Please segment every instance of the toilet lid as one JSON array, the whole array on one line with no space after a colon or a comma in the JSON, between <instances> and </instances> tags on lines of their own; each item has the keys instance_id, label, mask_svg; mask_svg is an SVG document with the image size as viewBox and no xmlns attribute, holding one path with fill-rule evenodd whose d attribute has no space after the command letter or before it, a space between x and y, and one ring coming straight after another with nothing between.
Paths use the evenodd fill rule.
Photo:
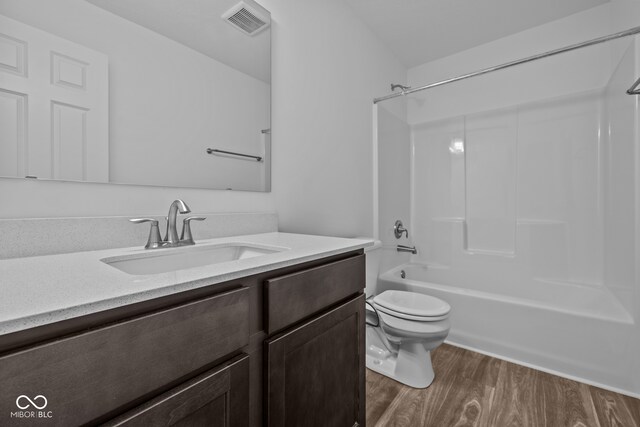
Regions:
<instances>
[{"instance_id":1,"label":"toilet lid","mask_svg":"<svg viewBox=\"0 0 640 427\"><path fill-rule=\"evenodd\" d=\"M418 293L403 291L388 290L374 297L374 303L379 306L391 311L418 317L440 317L448 314L451 308L449 304L444 301L434 297Z\"/></svg>"}]
</instances>

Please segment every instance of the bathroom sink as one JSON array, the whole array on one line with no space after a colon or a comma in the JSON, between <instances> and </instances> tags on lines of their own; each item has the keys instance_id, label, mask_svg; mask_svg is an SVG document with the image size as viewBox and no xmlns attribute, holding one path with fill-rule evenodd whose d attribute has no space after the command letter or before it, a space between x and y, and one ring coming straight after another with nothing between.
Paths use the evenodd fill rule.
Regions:
<instances>
[{"instance_id":1,"label":"bathroom sink","mask_svg":"<svg viewBox=\"0 0 640 427\"><path fill-rule=\"evenodd\" d=\"M167 249L159 249L152 252L128 256L112 257L100 260L111 267L132 275L145 275L156 274L199 267L232 261L257 257L287 250L283 247L255 245L243 243L229 243L223 244L182 247Z\"/></svg>"}]
</instances>

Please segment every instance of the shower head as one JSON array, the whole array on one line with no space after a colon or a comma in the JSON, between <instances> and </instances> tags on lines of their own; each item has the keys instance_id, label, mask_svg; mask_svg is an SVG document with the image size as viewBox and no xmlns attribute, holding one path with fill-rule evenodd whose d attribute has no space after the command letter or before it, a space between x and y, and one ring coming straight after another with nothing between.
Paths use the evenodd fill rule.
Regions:
<instances>
[{"instance_id":1,"label":"shower head","mask_svg":"<svg viewBox=\"0 0 640 427\"><path fill-rule=\"evenodd\" d=\"M412 88L408 87L410 86L406 86L399 84L393 84L392 82L391 86L391 90L392 92L396 90L394 89L401 89L402 93L403 92Z\"/></svg>"}]
</instances>

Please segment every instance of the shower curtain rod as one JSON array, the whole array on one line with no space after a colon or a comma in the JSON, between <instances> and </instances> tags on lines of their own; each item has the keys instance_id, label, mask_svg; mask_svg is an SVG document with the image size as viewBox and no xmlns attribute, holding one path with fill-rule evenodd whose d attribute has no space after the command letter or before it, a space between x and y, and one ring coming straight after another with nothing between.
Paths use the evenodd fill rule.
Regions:
<instances>
[{"instance_id":1,"label":"shower curtain rod","mask_svg":"<svg viewBox=\"0 0 640 427\"><path fill-rule=\"evenodd\" d=\"M387 100L440 86L481 75L519 65L552 56L562 53L590 46L633 35L640 33L640 26L627 30L587 41L571 45L521 59L473 72L437 82L414 88L411 88L377 98L373 99L374 104ZM640 85L640 78L634 84L626 93L633 95L640 95L640 91L635 88Z\"/></svg>"}]
</instances>

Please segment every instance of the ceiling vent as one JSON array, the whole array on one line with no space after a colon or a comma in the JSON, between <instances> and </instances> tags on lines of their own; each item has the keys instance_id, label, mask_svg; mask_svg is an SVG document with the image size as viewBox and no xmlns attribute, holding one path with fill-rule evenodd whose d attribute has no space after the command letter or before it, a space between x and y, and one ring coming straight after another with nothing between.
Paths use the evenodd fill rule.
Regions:
<instances>
[{"instance_id":1,"label":"ceiling vent","mask_svg":"<svg viewBox=\"0 0 640 427\"><path fill-rule=\"evenodd\" d=\"M246 2L241 1L222 15L222 19L230 24L237 29L248 35L253 36L270 26L270 18L269 13L258 5L251 5Z\"/></svg>"}]
</instances>

